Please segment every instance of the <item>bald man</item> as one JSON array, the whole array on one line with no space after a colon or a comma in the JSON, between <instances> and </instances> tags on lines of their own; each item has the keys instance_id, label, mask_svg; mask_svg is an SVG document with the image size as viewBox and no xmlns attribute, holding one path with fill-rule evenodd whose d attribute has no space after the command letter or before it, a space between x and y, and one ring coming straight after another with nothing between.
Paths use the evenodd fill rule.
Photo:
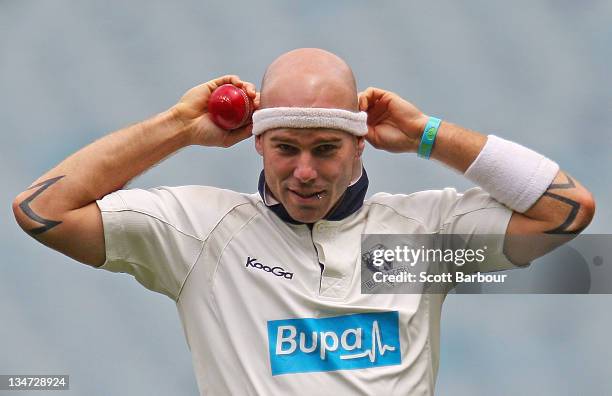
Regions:
<instances>
[{"instance_id":1,"label":"bald man","mask_svg":"<svg viewBox=\"0 0 612 396\"><path fill-rule=\"evenodd\" d=\"M552 161L524 147L494 136L485 136L427 115L392 92L370 88L358 95L350 67L334 54L318 49L298 49L282 55L266 70L261 91L235 76L224 76L189 90L174 107L143 122L108 135L72 155L37 180L14 200L13 209L19 225L38 241L85 264L115 272L128 272L147 288L164 294L175 301L192 355L200 394L322 394L390 394L433 395L439 355L439 322L444 293L362 294L360 276L361 234L476 234L519 235L561 234L571 238L587 226L593 216L594 203L590 193ZM123 188L129 181L179 149L189 145L229 147L251 135L264 162L257 193L248 194L204 186L162 187L147 190ZM461 194L450 188L407 195L376 194L365 200L368 181L361 159L366 139L375 148L438 160L462 173L480 186ZM253 123L230 133L212 124L206 108L209 95L225 82L243 88L256 105ZM502 269L531 260L551 247L534 252L520 245L501 242L491 253L488 269Z\"/></svg>"}]
</instances>

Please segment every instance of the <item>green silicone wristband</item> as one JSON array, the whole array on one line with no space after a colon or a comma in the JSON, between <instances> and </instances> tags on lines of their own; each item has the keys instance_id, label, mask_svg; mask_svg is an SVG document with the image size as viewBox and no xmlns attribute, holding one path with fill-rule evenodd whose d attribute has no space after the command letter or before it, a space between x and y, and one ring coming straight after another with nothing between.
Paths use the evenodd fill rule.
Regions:
<instances>
[{"instance_id":1,"label":"green silicone wristband","mask_svg":"<svg viewBox=\"0 0 612 396\"><path fill-rule=\"evenodd\" d=\"M428 121L424 129L420 143L417 151L417 155L422 158L429 159L434 143L441 121L440 119L433 117L429 117Z\"/></svg>"}]
</instances>

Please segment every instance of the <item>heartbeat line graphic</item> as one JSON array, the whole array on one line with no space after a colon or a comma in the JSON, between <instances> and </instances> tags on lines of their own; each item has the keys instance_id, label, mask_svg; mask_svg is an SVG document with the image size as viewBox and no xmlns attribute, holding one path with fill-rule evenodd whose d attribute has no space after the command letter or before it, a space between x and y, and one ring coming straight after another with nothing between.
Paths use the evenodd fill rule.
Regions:
<instances>
[{"instance_id":1,"label":"heartbeat line graphic","mask_svg":"<svg viewBox=\"0 0 612 396\"><path fill-rule=\"evenodd\" d=\"M348 355L341 355L340 359L344 360L349 359L356 359L368 356L371 363L375 362L377 354L377 349L380 350L380 355L382 356L388 351L394 351L396 347L392 346L384 345L382 342L381 336L379 328L378 321L374 321L372 326L371 339L371 349L356 354Z\"/></svg>"}]
</instances>

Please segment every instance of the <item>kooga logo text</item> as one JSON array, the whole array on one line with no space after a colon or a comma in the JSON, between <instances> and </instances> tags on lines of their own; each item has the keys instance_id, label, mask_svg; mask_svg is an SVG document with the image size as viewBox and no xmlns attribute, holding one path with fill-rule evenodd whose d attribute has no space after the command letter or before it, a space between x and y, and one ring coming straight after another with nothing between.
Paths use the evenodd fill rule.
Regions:
<instances>
[{"instance_id":1,"label":"kooga logo text","mask_svg":"<svg viewBox=\"0 0 612 396\"><path fill-rule=\"evenodd\" d=\"M247 269L250 267L258 269L286 279L293 279L293 273L287 272L281 267L275 266L276 267L271 267L258 262L256 258L247 257L246 264Z\"/></svg>"}]
</instances>

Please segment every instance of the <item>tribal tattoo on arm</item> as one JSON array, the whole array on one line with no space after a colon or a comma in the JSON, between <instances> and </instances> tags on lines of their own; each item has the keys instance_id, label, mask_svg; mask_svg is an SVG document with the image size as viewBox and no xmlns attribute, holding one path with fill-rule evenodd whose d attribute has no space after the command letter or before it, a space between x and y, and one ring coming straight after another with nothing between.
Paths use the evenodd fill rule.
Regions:
<instances>
[{"instance_id":1,"label":"tribal tattoo on arm","mask_svg":"<svg viewBox=\"0 0 612 396\"><path fill-rule=\"evenodd\" d=\"M55 177L42 182L28 188L27 190L30 190L34 188L39 187L37 190L19 204L20 209L31 219L36 222L43 225L26 231L32 235L39 235L62 223L63 222L43 218L39 215L30 207L30 203L39 195L52 185L64 177L65 175Z\"/></svg>"},{"instance_id":2,"label":"tribal tattoo on arm","mask_svg":"<svg viewBox=\"0 0 612 396\"><path fill-rule=\"evenodd\" d=\"M543 195L559 201L569 206L570 211L563 223L555 228L543 232L547 234L578 234L587 226L572 230L568 230L569 226L573 223L577 216L581 207L580 203L569 198L555 193L550 192L550 190L563 189L574 189L576 186L572 178L565 173L561 173L568 179L565 183L552 183Z\"/></svg>"}]
</instances>

